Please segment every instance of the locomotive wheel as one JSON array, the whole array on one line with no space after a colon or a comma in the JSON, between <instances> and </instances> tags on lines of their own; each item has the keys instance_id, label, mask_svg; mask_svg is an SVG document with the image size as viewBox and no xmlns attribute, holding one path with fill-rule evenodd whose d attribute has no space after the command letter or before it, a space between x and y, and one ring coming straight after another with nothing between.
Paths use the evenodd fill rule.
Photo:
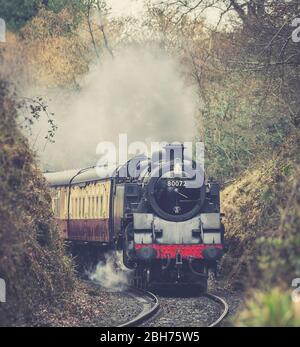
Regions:
<instances>
[{"instance_id":1,"label":"locomotive wheel","mask_svg":"<svg viewBox=\"0 0 300 347\"><path fill-rule=\"evenodd\" d=\"M134 286L141 289L147 289L149 285L150 275L150 270L149 270L146 268L138 266L138 267L135 268L134 279Z\"/></svg>"}]
</instances>

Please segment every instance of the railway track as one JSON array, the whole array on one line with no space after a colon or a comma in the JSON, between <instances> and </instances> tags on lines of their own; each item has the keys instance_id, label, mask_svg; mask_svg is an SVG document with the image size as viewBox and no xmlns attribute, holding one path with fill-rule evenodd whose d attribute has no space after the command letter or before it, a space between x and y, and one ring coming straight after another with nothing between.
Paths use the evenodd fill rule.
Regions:
<instances>
[{"instance_id":1,"label":"railway track","mask_svg":"<svg viewBox=\"0 0 300 347\"><path fill-rule=\"evenodd\" d=\"M137 300L143 305L143 309L141 313L137 316L129 321L118 326L119 327L131 327L139 325L149 319L159 310L160 306L158 299L154 294L148 291L134 288L130 288L130 294L134 295Z\"/></svg>"},{"instance_id":2,"label":"railway track","mask_svg":"<svg viewBox=\"0 0 300 347\"><path fill-rule=\"evenodd\" d=\"M131 288L129 292L143 305L143 309L141 313L137 316L129 321L118 326L119 327L129 327L138 326L146 322L156 314L160 309L160 304L157 296L152 293L148 291L143 290L134 288ZM217 303L222 306L222 311L218 318L208 325L208 327L217 327L226 316L228 312L229 308L227 302L222 298L213 294L207 293L202 296L204 296L209 299Z\"/></svg>"},{"instance_id":3,"label":"railway track","mask_svg":"<svg viewBox=\"0 0 300 347\"><path fill-rule=\"evenodd\" d=\"M143 308L141 312L136 316L128 321L117 326L118 327L128 327L139 326L145 323L152 318L160 311L160 303L158 297L153 293L149 291L132 287L126 293L130 295L136 299ZM206 326L210 327L214 327L219 325L226 316L228 312L229 308L227 302L222 298L216 295L209 293L207 293L199 297L199 299L205 297L218 304L222 307L222 311L218 318L211 323ZM86 280L82 279L83 282L98 286L100 285L96 282L91 280Z\"/></svg>"},{"instance_id":4,"label":"railway track","mask_svg":"<svg viewBox=\"0 0 300 347\"><path fill-rule=\"evenodd\" d=\"M213 294L207 293L206 292L205 296L222 305L223 306L223 310L221 314L214 322L207 326L210 327L214 327L218 326L228 313L229 307L226 301L222 298Z\"/></svg>"}]
</instances>

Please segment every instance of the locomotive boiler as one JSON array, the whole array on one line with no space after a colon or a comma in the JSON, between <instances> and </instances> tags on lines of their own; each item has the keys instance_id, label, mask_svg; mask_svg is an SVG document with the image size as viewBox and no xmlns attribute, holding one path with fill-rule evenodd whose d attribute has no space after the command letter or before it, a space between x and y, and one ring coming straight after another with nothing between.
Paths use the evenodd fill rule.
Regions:
<instances>
[{"instance_id":1,"label":"locomotive boiler","mask_svg":"<svg viewBox=\"0 0 300 347\"><path fill-rule=\"evenodd\" d=\"M203 170L193 159L185 157L183 145L168 145L161 151L153 154L152 159L141 155L133 158L117 169L92 168L65 172L47 173L45 175L51 187L53 208L63 236L68 242L90 246L99 251L109 248L122 250L124 264L135 272L135 285L145 287L154 283L165 283L198 284L204 292L207 287L208 269L216 270L217 264L223 253L224 228L221 222L219 184L205 179Z\"/></svg>"}]
</instances>

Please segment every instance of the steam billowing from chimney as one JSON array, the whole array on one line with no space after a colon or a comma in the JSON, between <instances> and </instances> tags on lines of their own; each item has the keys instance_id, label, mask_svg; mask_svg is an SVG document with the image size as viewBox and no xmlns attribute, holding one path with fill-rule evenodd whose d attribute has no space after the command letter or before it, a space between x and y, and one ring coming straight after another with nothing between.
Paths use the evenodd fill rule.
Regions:
<instances>
[{"instance_id":1,"label":"steam billowing from chimney","mask_svg":"<svg viewBox=\"0 0 300 347\"><path fill-rule=\"evenodd\" d=\"M90 72L81 82L81 89L77 92L64 92L60 91L51 96L49 107L55 114L55 119L58 126L54 144L48 144L44 150L45 141L43 136L39 136L35 146L38 150L44 169L57 170L94 165L97 161L96 150L97 144L102 141L112 141L117 145L119 133L127 133L129 142L138 141L144 141L148 144L152 141L192 141L195 134L195 124L194 117L197 107L197 98L192 87L186 85L183 77L182 66L175 60L159 49L139 48L120 49L115 55L115 60L108 57L100 63L92 67ZM39 123L36 127L35 134L45 134L47 125Z\"/></svg>"}]
</instances>

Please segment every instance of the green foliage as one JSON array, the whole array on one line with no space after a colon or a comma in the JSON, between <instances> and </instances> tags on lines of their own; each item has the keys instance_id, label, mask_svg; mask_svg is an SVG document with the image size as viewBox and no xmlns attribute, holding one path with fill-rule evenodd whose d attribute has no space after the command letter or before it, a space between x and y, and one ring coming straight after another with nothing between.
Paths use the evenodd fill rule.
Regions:
<instances>
[{"instance_id":1,"label":"green foliage","mask_svg":"<svg viewBox=\"0 0 300 347\"><path fill-rule=\"evenodd\" d=\"M270 229L256 241L257 245L258 265L263 273L263 278L262 282L266 285L271 285L274 283L288 283L300 273L300 260L299 256L300 242L300 238L299 234L300 228L300 192L299 188L300 182L299 168L297 165L297 160L299 165L298 151L294 148L290 148L289 152L283 162L273 168L274 172L269 174L273 176L272 186L267 186L262 190L261 201L263 209L261 214L262 222L260 227L266 229L268 225ZM291 145L294 146L297 140ZM271 223L273 219L276 223Z\"/></svg>"},{"instance_id":2,"label":"green foliage","mask_svg":"<svg viewBox=\"0 0 300 347\"><path fill-rule=\"evenodd\" d=\"M42 3L42 0L0 0L0 17L6 21L8 29L17 30L23 26L37 14L39 7Z\"/></svg>"},{"instance_id":3,"label":"green foliage","mask_svg":"<svg viewBox=\"0 0 300 347\"><path fill-rule=\"evenodd\" d=\"M282 291L278 288L275 288L267 292L257 292L252 296L254 297L246 302L246 307L241 314L240 313L235 322L236 326L253 327L300 327L300 303L294 303L291 298L291 293Z\"/></svg>"},{"instance_id":4,"label":"green foliage","mask_svg":"<svg viewBox=\"0 0 300 347\"><path fill-rule=\"evenodd\" d=\"M212 83L208 90L206 100L202 109L199 121L200 134L200 138L204 139L206 150L205 154L207 171L209 175L212 175L223 181L236 176L244 170L250 167L258 159L269 158L272 153L277 150L284 140L291 129L291 125L284 113L281 113L280 107L276 101L271 98L263 102L259 96L264 91L264 86L258 78L248 78L242 75L233 75L216 84Z\"/></svg>"},{"instance_id":5,"label":"green foliage","mask_svg":"<svg viewBox=\"0 0 300 347\"><path fill-rule=\"evenodd\" d=\"M62 11L63 9L68 7L73 9L75 11L79 12L83 10L84 8L84 0L48 0L46 8L56 13Z\"/></svg>"},{"instance_id":6,"label":"green foliage","mask_svg":"<svg viewBox=\"0 0 300 347\"><path fill-rule=\"evenodd\" d=\"M254 169L248 171L231 185L226 187L222 193L222 207L226 216L225 220L226 240L228 244L228 251L222 261L222 267L224 275L228 276L233 283L243 283L244 287L269 288L275 285L284 286L300 274L300 260L299 256L300 242L299 232L300 224L300 179L299 140L299 132L289 137L281 147L274 159L270 159L263 163L259 161Z\"/></svg>"},{"instance_id":7,"label":"green foliage","mask_svg":"<svg viewBox=\"0 0 300 347\"><path fill-rule=\"evenodd\" d=\"M32 19L39 11L43 7L53 12L57 13L61 11L66 8L71 9L77 16L79 20L83 11L85 10L86 6L85 1L81 0L9 0L11 1L4 0L0 0L0 17L6 21L8 29L15 31L20 29Z\"/></svg>"}]
</instances>

